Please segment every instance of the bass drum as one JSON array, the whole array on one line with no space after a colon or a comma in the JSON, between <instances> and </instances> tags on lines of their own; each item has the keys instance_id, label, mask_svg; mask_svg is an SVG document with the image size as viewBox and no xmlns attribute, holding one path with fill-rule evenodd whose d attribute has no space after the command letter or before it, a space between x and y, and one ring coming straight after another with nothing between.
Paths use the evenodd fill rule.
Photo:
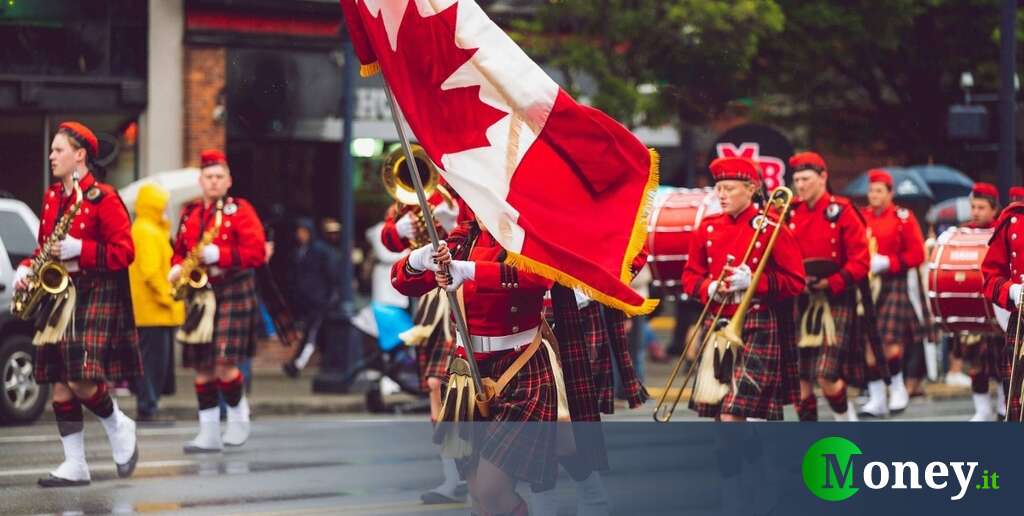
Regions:
<instances>
[{"instance_id":1,"label":"bass drum","mask_svg":"<svg viewBox=\"0 0 1024 516\"><path fill-rule=\"evenodd\" d=\"M984 284L981 267L993 229L983 229L952 227L943 232L938 238L928 263L928 301L935 320L943 330L953 333L988 334L1003 332L996 316L998 308L984 297Z\"/></svg>"},{"instance_id":2,"label":"bass drum","mask_svg":"<svg viewBox=\"0 0 1024 516\"><path fill-rule=\"evenodd\" d=\"M721 212L721 208L712 188L689 189L685 188L662 188L657 194L649 221L647 243L649 251L648 261L653 277L652 285L662 296L674 298L680 294L681 276L688 257L689 246L695 231L703 217Z\"/></svg>"}]
</instances>

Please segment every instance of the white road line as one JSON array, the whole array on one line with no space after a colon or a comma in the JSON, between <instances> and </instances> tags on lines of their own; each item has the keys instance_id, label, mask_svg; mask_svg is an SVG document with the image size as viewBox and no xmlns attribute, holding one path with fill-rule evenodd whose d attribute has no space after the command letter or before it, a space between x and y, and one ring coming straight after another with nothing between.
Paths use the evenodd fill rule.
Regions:
<instances>
[{"instance_id":1,"label":"white road line","mask_svg":"<svg viewBox=\"0 0 1024 516\"><path fill-rule=\"evenodd\" d=\"M0 437L0 445L7 444L47 442L56 442L60 440L56 432L49 433L42 435L31 435ZM173 435L189 435L196 432L198 426L184 426L184 427L141 429L137 430L137 435L141 437L150 436ZM94 425L98 428L100 426Z\"/></svg>"},{"instance_id":2,"label":"white road line","mask_svg":"<svg viewBox=\"0 0 1024 516\"><path fill-rule=\"evenodd\" d=\"M141 462L137 464L137 469L148 469L168 467L177 467L194 465L198 463L192 460L166 460L164 461L159 461ZM0 477L10 477L34 475L39 475L51 472L55 468L25 468L27 469L7 470L0 470ZM100 471L114 471L116 467L112 464L102 464L98 465L90 465L89 468L91 472Z\"/></svg>"}]
</instances>

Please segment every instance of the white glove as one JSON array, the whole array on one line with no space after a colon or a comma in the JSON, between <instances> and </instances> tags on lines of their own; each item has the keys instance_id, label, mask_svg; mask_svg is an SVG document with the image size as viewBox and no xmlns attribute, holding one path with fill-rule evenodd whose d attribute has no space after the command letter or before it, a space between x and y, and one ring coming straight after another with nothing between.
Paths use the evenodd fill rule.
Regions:
<instances>
[{"instance_id":1,"label":"white glove","mask_svg":"<svg viewBox=\"0 0 1024 516\"><path fill-rule=\"evenodd\" d=\"M1022 288L1022 284L1015 283L1010 286L1009 291L1010 302L1012 303L1012 306L1017 307L1020 297ZM19 266L19 271L21 269Z\"/></svg>"},{"instance_id":2,"label":"white glove","mask_svg":"<svg viewBox=\"0 0 1024 516\"><path fill-rule=\"evenodd\" d=\"M425 271L429 270L435 272L439 272L440 268L433 258L434 250L432 246L427 245L412 251L409 256L408 263L411 268L420 271ZM443 244L443 241L438 242Z\"/></svg>"},{"instance_id":3,"label":"white glove","mask_svg":"<svg viewBox=\"0 0 1024 516\"><path fill-rule=\"evenodd\" d=\"M448 272L450 276L450 281L446 288L449 291L455 291L466 281L475 279L475 262L459 260L453 260L448 267Z\"/></svg>"},{"instance_id":4,"label":"white glove","mask_svg":"<svg viewBox=\"0 0 1024 516\"><path fill-rule=\"evenodd\" d=\"M180 278L181 272L181 265L173 265L169 271L167 278L169 283L174 283Z\"/></svg>"},{"instance_id":5,"label":"white glove","mask_svg":"<svg viewBox=\"0 0 1024 516\"><path fill-rule=\"evenodd\" d=\"M750 267L744 263L737 267L727 279L728 287L728 292L742 292L747 290L751 284L752 274Z\"/></svg>"},{"instance_id":6,"label":"white glove","mask_svg":"<svg viewBox=\"0 0 1024 516\"><path fill-rule=\"evenodd\" d=\"M707 290L708 299L712 299L717 296L720 300L723 292L718 290L719 284L718 280L714 280L709 283Z\"/></svg>"},{"instance_id":7,"label":"white glove","mask_svg":"<svg viewBox=\"0 0 1024 516\"><path fill-rule=\"evenodd\" d=\"M884 255L877 254L871 257L870 267L872 274L878 274L888 272L891 267L891 263L889 257Z\"/></svg>"},{"instance_id":8,"label":"white glove","mask_svg":"<svg viewBox=\"0 0 1024 516\"><path fill-rule=\"evenodd\" d=\"M401 238L408 239L412 239L415 234L415 216L410 212L404 215L395 223L396 231Z\"/></svg>"},{"instance_id":9,"label":"white glove","mask_svg":"<svg viewBox=\"0 0 1024 516\"><path fill-rule=\"evenodd\" d=\"M31 267L20 265L16 270L13 277L13 282L16 289L30 276L32 271Z\"/></svg>"},{"instance_id":10,"label":"white glove","mask_svg":"<svg viewBox=\"0 0 1024 516\"><path fill-rule=\"evenodd\" d=\"M459 209L458 205L453 203L450 207L446 201L434 209L433 214L435 220L445 231L449 233L454 230L457 224L457 218L459 214Z\"/></svg>"},{"instance_id":11,"label":"white glove","mask_svg":"<svg viewBox=\"0 0 1024 516\"><path fill-rule=\"evenodd\" d=\"M64 240L61 241L60 246L60 259L63 261L70 260L78 257L81 255L82 247L82 240L67 235Z\"/></svg>"},{"instance_id":12,"label":"white glove","mask_svg":"<svg viewBox=\"0 0 1024 516\"><path fill-rule=\"evenodd\" d=\"M589 305L589 303L593 300L579 289L573 289L578 309L581 309Z\"/></svg>"},{"instance_id":13,"label":"white glove","mask_svg":"<svg viewBox=\"0 0 1024 516\"><path fill-rule=\"evenodd\" d=\"M219 247L215 244L208 244L202 248L202 259L204 264L209 265L215 264L219 262L220 254Z\"/></svg>"}]
</instances>

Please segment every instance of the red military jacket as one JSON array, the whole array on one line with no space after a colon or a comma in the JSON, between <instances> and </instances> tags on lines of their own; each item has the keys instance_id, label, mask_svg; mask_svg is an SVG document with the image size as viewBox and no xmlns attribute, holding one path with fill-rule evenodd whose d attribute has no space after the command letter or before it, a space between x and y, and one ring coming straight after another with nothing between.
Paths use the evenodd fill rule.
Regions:
<instances>
[{"instance_id":1,"label":"red military jacket","mask_svg":"<svg viewBox=\"0 0 1024 516\"><path fill-rule=\"evenodd\" d=\"M131 223L128 213L116 190L110 185L96 181L92 173L88 173L78 181L84 197L79 210L68 231L69 236L83 240L81 254L78 258L78 266L83 271L117 271L127 269L134 259L135 250L130 231ZM76 200L72 191L65 195L62 181L50 185L44 194L43 207L38 236L38 242L40 246L50 237L58 221ZM20 263L26 266L31 266L31 258L27 258ZM41 251L37 248L33 257Z\"/></svg>"},{"instance_id":2,"label":"red military jacket","mask_svg":"<svg viewBox=\"0 0 1024 516\"><path fill-rule=\"evenodd\" d=\"M252 205L243 199L235 197L226 197L223 208L222 224L214 241L220 251L219 261L216 266L224 270L252 269L263 265L265 261L265 236L261 220ZM205 230L213 226L215 219L215 205L205 206L203 201L199 200L187 205L182 213L177 237L174 244L173 266L179 264L198 242ZM220 279L217 274L211 274L211 281L216 282Z\"/></svg>"},{"instance_id":3,"label":"red military jacket","mask_svg":"<svg viewBox=\"0 0 1024 516\"><path fill-rule=\"evenodd\" d=\"M857 210L848 199L827 192L813 205L804 201L796 201L791 211L789 227L794 234L803 259L823 259L832 261L841 267L838 273L833 274L827 278L831 294L838 294L866 277L869 269L869 255L864 221Z\"/></svg>"},{"instance_id":4,"label":"red military jacket","mask_svg":"<svg viewBox=\"0 0 1024 516\"><path fill-rule=\"evenodd\" d=\"M921 231L915 216L910 210L891 204L877 213L869 207L865 207L861 211L867 225L878 246L877 253L890 258L890 269L888 274L896 274L918 266L924 261L924 244Z\"/></svg>"},{"instance_id":5,"label":"red military jacket","mask_svg":"<svg viewBox=\"0 0 1024 516\"><path fill-rule=\"evenodd\" d=\"M737 266L754 234L758 209L753 204L735 217L725 213L704 218L690 243L689 258L682 274L682 290L691 297L705 303L709 300L707 290L711 282L719 277L729 255L734 257L733 266ZM805 275L801 253L788 226L783 226L764 272L755 288L755 302L750 306L754 312L765 308L762 302L787 299L799 295L805 289ZM756 242L755 248L746 262L753 272L762 258L773 227L766 224ZM739 296L730 296L730 300L723 311L723 315L733 315ZM713 303L712 307L717 308L718 303Z\"/></svg>"},{"instance_id":6,"label":"red military jacket","mask_svg":"<svg viewBox=\"0 0 1024 516\"><path fill-rule=\"evenodd\" d=\"M988 300L1008 310L1014 310L1014 302L1010 299L1009 290L1013 283L1024 283L1024 203L1015 202L1003 210L998 220L985 257L982 263L985 296Z\"/></svg>"},{"instance_id":7,"label":"red military jacket","mask_svg":"<svg viewBox=\"0 0 1024 516\"><path fill-rule=\"evenodd\" d=\"M475 279L463 283L463 297L469 334L477 336L505 336L525 331L539 326L545 293L553 284L550 280L535 274L520 271L502 262L505 251L487 231L481 231L474 237L477 232L475 224L462 224L449 235L448 243L454 259L467 259L476 263ZM392 282L396 289L403 294L412 297L424 295L437 287L435 276L431 271L417 272L407 267L408 255L394 264L392 268Z\"/></svg>"},{"instance_id":8,"label":"red military jacket","mask_svg":"<svg viewBox=\"0 0 1024 516\"><path fill-rule=\"evenodd\" d=\"M389 250L397 253L409 248L410 244L409 240L400 236L395 225L398 219L405 215L406 210L396 210L393 205L388 211L381 232L381 240L384 246ZM474 216L466 203L460 196L453 194L453 198L458 210L456 221L456 227L473 220ZM428 200L428 204L435 208L445 202L444 198L436 191ZM446 238L445 230L439 227L438 236L442 239Z\"/></svg>"}]
</instances>

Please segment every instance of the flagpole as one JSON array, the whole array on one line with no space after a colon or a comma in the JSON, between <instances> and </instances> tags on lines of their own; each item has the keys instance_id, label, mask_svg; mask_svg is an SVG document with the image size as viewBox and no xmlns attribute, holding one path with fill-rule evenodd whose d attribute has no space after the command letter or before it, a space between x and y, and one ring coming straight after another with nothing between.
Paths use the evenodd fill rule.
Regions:
<instances>
[{"instance_id":1,"label":"flagpole","mask_svg":"<svg viewBox=\"0 0 1024 516\"><path fill-rule=\"evenodd\" d=\"M440 244L432 214L425 194L418 166L403 126L404 116L395 100L389 85L385 82L385 91L391 108L392 118L404 152L412 181L415 188L423 217L432 245L436 251ZM467 361L477 394L482 396L484 392L465 319L457 299L456 292L446 290L451 311L454 315L458 332L463 342Z\"/></svg>"}]
</instances>

